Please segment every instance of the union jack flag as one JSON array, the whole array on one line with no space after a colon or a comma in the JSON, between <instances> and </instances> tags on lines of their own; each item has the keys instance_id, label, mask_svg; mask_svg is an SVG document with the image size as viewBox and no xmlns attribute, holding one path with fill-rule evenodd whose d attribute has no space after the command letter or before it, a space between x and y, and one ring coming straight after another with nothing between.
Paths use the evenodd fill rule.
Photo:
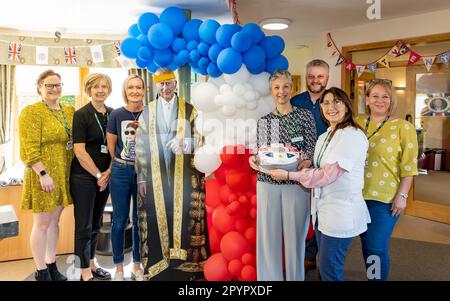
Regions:
<instances>
[{"instance_id":1,"label":"union jack flag","mask_svg":"<svg viewBox=\"0 0 450 301\"><path fill-rule=\"evenodd\" d=\"M20 61L22 46L20 43L13 42L9 42L8 53L8 59L14 61Z\"/></svg>"},{"instance_id":2,"label":"union jack flag","mask_svg":"<svg viewBox=\"0 0 450 301\"><path fill-rule=\"evenodd\" d=\"M66 64L73 64L77 63L77 59L74 47L64 47L65 58Z\"/></svg>"},{"instance_id":3,"label":"union jack flag","mask_svg":"<svg viewBox=\"0 0 450 301\"><path fill-rule=\"evenodd\" d=\"M114 43L114 44L116 51L119 57L121 54L121 49L120 51L121 41L117 41L115 42Z\"/></svg>"}]
</instances>

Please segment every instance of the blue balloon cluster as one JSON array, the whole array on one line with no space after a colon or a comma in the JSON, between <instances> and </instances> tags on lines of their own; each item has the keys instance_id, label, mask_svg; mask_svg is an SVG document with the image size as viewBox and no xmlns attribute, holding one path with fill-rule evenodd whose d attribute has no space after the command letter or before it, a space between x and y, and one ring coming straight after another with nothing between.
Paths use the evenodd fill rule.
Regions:
<instances>
[{"instance_id":1,"label":"blue balloon cluster","mask_svg":"<svg viewBox=\"0 0 450 301\"><path fill-rule=\"evenodd\" d=\"M141 68L146 68L153 73L160 67L167 67L173 70L188 64L199 74L217 77L223 74L232 74L236 72L245 64L250 73L256 74L266 71L270 73L277 69L288 69L288 60L281 54L285 47L284 40L278 36L266 36L257 24L249 23L243 26L236 24L228 24L220 25L217 21L210 19L203 21L197 19L187 20L183 11L176 7L169 7L162 12L159 19L155 14L148 12L141 15L136 24L131 25L128 31L128 37L121 42L121 50L124 56L131 59L135 59L136 65Z\"/></svg>"}]
</instances>

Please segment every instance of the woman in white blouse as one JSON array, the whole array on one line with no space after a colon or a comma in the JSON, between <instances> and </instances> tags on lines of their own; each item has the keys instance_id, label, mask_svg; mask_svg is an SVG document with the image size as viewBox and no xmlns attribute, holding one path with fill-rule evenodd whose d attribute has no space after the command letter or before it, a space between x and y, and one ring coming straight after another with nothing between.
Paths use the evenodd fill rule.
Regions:
<instances>
[{"instance_id":1,"label":"woman in white blouse","mask_svg":"<svg viewBox=\"0 0 450 301\"><path fill-rule=\"evenodd\" d=\"M343 90L334 87L325 91L319 102L321 107L321 112L330 126L327 131L319 137L315 148L314 159L314 168L308 168L295 172L289 172L282 170L273 170L269 173L274 179L283 180L287 179L299 181L305 187L314 188L311 209L312 216L319 248L320 264L319 270L322 280L331 281L344 281L344 262L352 239L367 230L367 223L370 223L370 216L362 194L364 183L364 169L368 144L365 134L354 120L351 101Z\"/></svg>"}]
</instances>

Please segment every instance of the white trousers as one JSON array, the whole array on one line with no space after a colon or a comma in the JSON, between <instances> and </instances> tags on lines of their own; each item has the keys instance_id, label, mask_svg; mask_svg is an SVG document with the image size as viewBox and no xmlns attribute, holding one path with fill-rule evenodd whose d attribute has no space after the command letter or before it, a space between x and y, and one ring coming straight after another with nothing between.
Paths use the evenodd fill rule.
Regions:
<instances>
[{"instance_id":1,"label":"white trousers","mask_svg":"<svg viewBox=\"0 0 450 301\"><path fill-rule=\"evenodd\" d=\"M299 185L283 185L271 184L257 181L257 281L283 281L282 245L284 241L285 271L287 281L304 281L305 275L304 267L305 245L305 241L309 226L310 218L310 191Z\"/></svg>"}]
</instances>

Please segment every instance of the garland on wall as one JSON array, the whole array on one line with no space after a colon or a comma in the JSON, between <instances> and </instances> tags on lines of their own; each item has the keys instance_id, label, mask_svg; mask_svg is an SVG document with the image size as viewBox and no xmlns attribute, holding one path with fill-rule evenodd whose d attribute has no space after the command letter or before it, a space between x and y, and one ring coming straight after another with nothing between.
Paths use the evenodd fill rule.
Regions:
<instances>
[{"instance_id":1,"label":"garland on wall","mask_svg":"<svg viewBox=\"0 0 450 301\"><path fill-rule=\"evenodd\" d=\"M388 51L379 58L367 64L356 64L350 60L346 59L337 46L330 33L327 33L327 48L330 48L332 52L331 55L338 57L335 67L336 66L344 64L346 72L356 69L359 78L365 70L375 73L378 64L390 69L390 58L400 57L409 53L409 57L407 65L412 65L422 59L428 72L434 63L438 60L448 68L450 56L450 50L445 51L432 56L423 56L411 49L411 46L400 40L395 43Z\"/></svg>"},{"instance_id":2,"label":"garland on wall","mask_svg":"<svg viewBox=\"0 0 450 301\"><path fill-rule=\"evenodd\" d=\"M20 36L21 37L0 36L0 64L13 65L38 65L88 67L110 67L135 68L135 64L130 60L122 55L120 48L121 41L112 41L85 39L63 39L39 38Z\"/></svg>"}]
</instances>

